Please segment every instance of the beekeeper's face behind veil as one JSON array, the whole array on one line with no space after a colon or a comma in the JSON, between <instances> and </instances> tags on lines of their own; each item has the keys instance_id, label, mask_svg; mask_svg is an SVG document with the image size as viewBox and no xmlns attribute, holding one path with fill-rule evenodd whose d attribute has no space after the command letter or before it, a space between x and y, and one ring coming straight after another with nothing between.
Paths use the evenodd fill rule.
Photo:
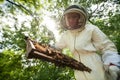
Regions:
<instances>
[{"instance_id":1,"label":"beekeeper's face behind veil","mask_svg":"<svg viewBox=\"0 0 120 80\"><path fill-rule=\"evenodd\" d=\"M76 5L71 5L73 6L68 7L64 12L61 22L62 26L66 29L68 30L72 30L80 28L85 26L87 19L87 13L83 7L80 7Z\"/></svg>"}]
</instances>

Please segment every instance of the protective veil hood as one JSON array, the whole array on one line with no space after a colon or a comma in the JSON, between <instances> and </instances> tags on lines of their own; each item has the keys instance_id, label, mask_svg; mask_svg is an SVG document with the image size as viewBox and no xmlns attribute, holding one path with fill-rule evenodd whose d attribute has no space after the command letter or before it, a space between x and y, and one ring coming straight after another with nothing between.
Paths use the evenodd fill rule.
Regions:
<instances>
[{"instance_id":1,"label":"protective veil hood","mask_svg":"<svg viewBox=\"0 0 120 80\"><path fill-rule=\"evenodd\" d=\"M71 5L73 6L70 6L66 9L65 10L62 17L61 22L61 24L64 29L71 30L77 29L81 27L84 27L88 18L88 14L84 8L76 5ZM67 27L64 16L66 15L64 14L73 13L74 12L77 13L80 15L79 25L78 23L79 26L75 27Z\"/></svg>"}]
</instances>

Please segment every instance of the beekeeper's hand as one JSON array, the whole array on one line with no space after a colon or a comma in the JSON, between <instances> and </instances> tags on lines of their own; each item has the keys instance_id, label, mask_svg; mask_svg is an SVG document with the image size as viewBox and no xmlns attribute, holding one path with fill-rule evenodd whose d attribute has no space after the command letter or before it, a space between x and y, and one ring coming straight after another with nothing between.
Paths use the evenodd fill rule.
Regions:
<instances>
[{"instance_id":1,"label":"beekeeper's hand","mask_svg":"<svg viewBox=\"0 0 120 80\"><path fill-rule=\"evenodd\" d=\"M110 75L112 79L113 77L113 80L117 80L118 76L118 72L120 71L119 67L118 67L114 65L110 65L108 68L108 72Z\"/></svg>"},{"instance_id":2,"label":"beekeeper's hand","mask_svg":"<svg viewBox=\"0 0 120 80\"><path fill-rule=\"evenodd\" d=\"M107 65L104 64L104 68L107 73L109 76L108 78L111 80L117 80L118 77L118 73L120 73L120 68L116 65L113 64Z\"/></svg>"}]
</instances>

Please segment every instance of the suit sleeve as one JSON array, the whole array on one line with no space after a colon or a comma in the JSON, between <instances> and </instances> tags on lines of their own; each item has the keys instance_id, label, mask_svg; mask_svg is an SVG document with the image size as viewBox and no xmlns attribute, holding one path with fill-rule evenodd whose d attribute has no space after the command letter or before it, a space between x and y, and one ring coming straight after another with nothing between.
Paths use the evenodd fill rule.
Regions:
<instances>
[{"instance_id":1,"label":"suit sleeve","mask_svg":"<svg viewBox=\"0 0 120 80\"><path fill-rule=\"evenodd\" d=\"M66 47L66 44L65 39L66 41L65 33L63 33L60 38L58 42L56 42L55 47L56 49L60 49L60 50Z\"/></svg>"},{"instance_id":2,"label":"suit sleeve","mask_svg":"<svg viewBox=\"0 0 120 80\"><path fill-rule=\"evenodd\" d=\"M104 63L104 64L109 65L110 63L115 64L120 66L119 61L120 63L120 56L118 54L117 49L114 43L109 39L108 38L99 28L95 27L95 29L93 31L92 35L92 39L93 43L97 50L101 51L102 55L102 59Z\"/></svg>"}]
</instances>

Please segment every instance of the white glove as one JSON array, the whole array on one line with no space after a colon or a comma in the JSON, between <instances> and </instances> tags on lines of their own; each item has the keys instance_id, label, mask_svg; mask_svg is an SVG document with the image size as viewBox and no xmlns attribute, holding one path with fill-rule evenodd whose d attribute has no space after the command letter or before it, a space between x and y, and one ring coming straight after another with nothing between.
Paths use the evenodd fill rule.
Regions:
<instances>
[{"instance_id":1,"label":"white glove","mask_svg":"<svg viewBox=\"0 0 120 80\"><path fill-rule=\"evenodd\" d=\"M120 70L117 66L113 65L110 65L112 66L109 66L108 71L112 79L113 80L117 80L118 76L118 73Z\"/></svg>"},{"instance_id":2,"label":"white glove","mask_svg":"<svg viewBox=\"0 0 120 80\"><path fill-rule=\"evenodd\" d=\"M114 65L104 65L104 70L105 68L106 75L108 79L106 80L117 80L118 76L118 75L120 72L120 71L119 67L118 67ZM119 76L120 76L120 75L119 74Z\"/></svg>"}]
</instances>

